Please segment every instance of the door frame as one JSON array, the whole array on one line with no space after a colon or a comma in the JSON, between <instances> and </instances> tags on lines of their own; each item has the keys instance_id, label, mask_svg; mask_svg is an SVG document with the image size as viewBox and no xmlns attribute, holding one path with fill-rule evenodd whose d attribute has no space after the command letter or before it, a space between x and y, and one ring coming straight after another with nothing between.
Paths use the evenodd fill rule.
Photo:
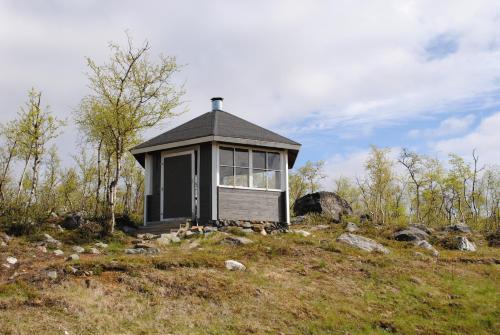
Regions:
<instances>
[{"instance_id":1,"label":"door frame","mask_svg":"<svg viewBox=\"0 0 500 335\"><path fill-rule=\"evenodd\" d=\"M161 152L161 181L160 190L161 188L160 197L160 221L166 221L180 219L184 219L184 217L180 218L164 218L164 175L165 169L164 162L165 158L178 156L189 155L191 156L191 214L192 212L191 219L195 219L195 216L199 216L199 213L195 213L195 205L196 198L199 199L199 185L197 188L196 196L195 194L195 148L192 149L174 152ZM199 212L199 205L196 211ZM199 175L199 165L198 168L198 177ZM198 154L200 149L197 149ZM198 160L198 166L199 164L199 158Z\"/></svg>"}]
</instances>

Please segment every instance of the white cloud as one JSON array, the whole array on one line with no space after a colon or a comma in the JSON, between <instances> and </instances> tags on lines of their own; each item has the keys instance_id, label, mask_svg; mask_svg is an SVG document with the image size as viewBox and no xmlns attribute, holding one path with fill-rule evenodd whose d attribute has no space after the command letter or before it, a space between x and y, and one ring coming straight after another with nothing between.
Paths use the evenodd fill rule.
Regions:
<instances>
[{"instance_id":1,"label":"white cloud","mask_svg":"<svg viewBox=\"0 0 500 335\"><path fill-rule=\"evenodd\" d=\"M445 155L449 153L456 153L465 157L470 157L473 149L477 149L481 165L482 164L500 164L500 111L481 120L480 124L471 132L464 136L454 138L435 142L432 146L436 151L442 155Z\"/></svg>"},{"instance_id":2,"label":"white cloud","mask_svg":"<svg viewBox=\"0 0 500 335\"><path fill-rule=\"evenodd\" d=\"M462 133L467 130L471 127L475 120L475 116L473 114L469 114L462 117L450 117L445 119L441 121L438 127L433 129L413 129L409 132L409 136L413 138L443 137L444 136L456 135Z\"/></svg>"},{"instance_id":3,"label":"white cloud","mask_svg":"<svg viewBox=\"0 0 500 335\"><path fill-rule=\"evenodd\" d=\"M173 54L187 67L178 77L179 82L186 81L187 97L191 112L178 119L176 123L208 111L210 96L224 96L226 109L251 121L273 128L292 129L294 124L312 132L318 129L336 129L348 126L359 127L369 134L371 129L393 121L404 122L420 115L439 112L451 103L473 98L499 88L497 78L500 68L500 26L498 22L500 2L492 0L464 1L349 1L255 1L243 2L216 0L208 2L192 1L60 1L46 3L10 1L0 3L0 88L2 92L0 122L13 117L25 98L27 90L33 85L43 90L47 100L56 114L67 117L87 90L84 55L103 61L107 56L107 41L124 41L124 30L129 29L138 41L148 37L155 53ZM444 56L428 62L428 44L443 35L452 37L455 48ZM72 152L76 132L70 128L59 144L68 152Z\"/></svg>"}]
</instances>

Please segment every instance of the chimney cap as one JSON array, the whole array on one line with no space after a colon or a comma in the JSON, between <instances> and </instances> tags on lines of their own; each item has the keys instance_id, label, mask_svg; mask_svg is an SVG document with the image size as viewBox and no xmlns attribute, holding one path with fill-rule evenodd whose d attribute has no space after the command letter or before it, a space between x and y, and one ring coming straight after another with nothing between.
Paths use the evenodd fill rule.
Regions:
<instances>
[{"instance_id":1,"label":"chimney cap","mask_svg":"<svg viewBox=\"0 0 500 335\"><path fill-rule=\"evenodd\" d=\"M225 99L222 97L215 97L211 98L211 101L215 101L218 100L222 101Z\"/></svg>"}]
</instances>

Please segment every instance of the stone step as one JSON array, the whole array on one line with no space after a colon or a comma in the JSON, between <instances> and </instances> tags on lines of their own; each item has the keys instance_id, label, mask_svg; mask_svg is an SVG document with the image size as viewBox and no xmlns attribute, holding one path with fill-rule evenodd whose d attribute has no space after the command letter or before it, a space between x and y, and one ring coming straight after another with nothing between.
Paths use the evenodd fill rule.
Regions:
<instances>
[{"instance_id":1,"label":"stone step","mask_svg":"<svg viewBox=\"0 0 500 335\"><path fill-rule=\"evenodd\" d=\"M178 230L180 226L181 225L185 225L187 221L164 221L166 222L161 222L149 223L145 226L141 226L137 231L137 234L142 234L147 233L156 234L169 233L173 230Z\"/></svg>"}]
</instances>

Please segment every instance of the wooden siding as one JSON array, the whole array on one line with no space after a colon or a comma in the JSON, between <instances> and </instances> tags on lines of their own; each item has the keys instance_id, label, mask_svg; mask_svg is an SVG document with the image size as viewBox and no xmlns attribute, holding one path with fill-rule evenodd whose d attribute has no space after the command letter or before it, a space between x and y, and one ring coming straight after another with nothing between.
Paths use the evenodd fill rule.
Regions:
<instances>
[{"instance_id":1,"label":"wooden siding","mask_svg":"<svg viewBox=\"0 0 500 335\"><path fill-rule=\"evenodd\" d=\"M212 181L212 143L210 142L200 144L200 154L199 189L200 222L205 225L211 218L211 209L212 193L211 189Z\"/></svg>"},{"instance_id":2,"label":"wooden siding","mask_svg":"<svg viewBox=\"0 0 500 335\"><path fill-rule=\"evenodd\" d=\"M285 192L277 192L261 190L253 190L218 187L218 207L219 219L234 220L268 221L279 222L283 222L286 220L285 203Z\"/></svg>"}]
</instances>

